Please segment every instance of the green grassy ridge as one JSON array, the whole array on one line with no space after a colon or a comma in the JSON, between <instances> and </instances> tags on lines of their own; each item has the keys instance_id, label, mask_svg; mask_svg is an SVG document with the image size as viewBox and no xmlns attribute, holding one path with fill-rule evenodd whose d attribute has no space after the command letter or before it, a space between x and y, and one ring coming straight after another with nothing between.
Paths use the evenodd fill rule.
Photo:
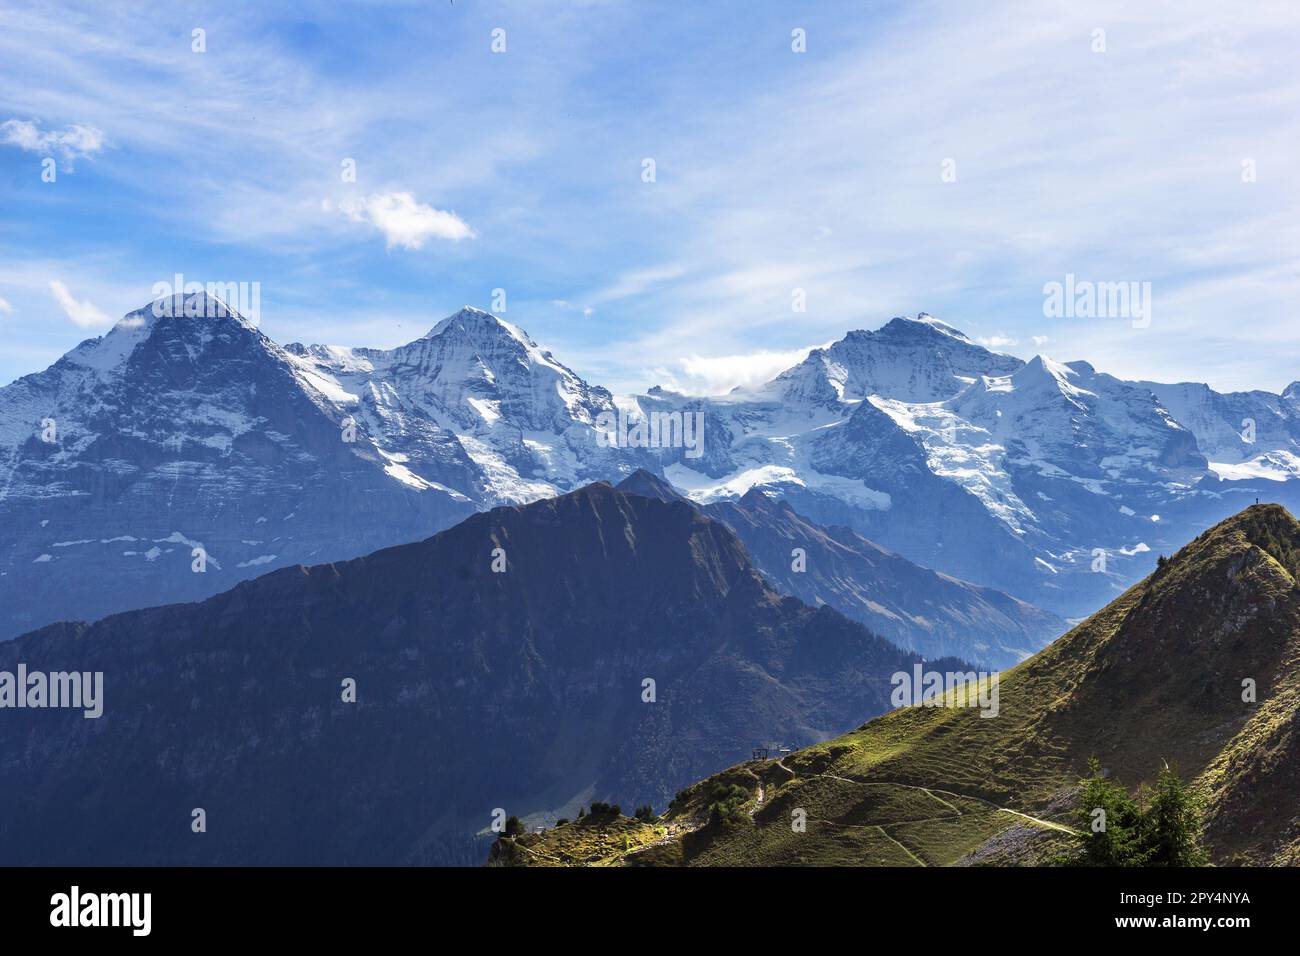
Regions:
<instances>
[{"instance_id":1,"label":"green grassy ridge","mask_svg":"<svg viewBox=\"0 0 1300 956\"><path fill-rule=\"evenodd\" d=\"M1036 655L1000 676L1000 714L990 719L969 708L903 708L874 719L856 730L774 761L741 764L683 790L663 820L692 831L641 860L664 865L948 865L956 863L1033 863L1048 860L1070 839L998 808L1011 808L1051 822L1070 823L1070 794L1094 754L1115 778L1133 790L1150 782L1166 759L1207 799L1207 845L1220 863L1300 862L1300 819L1292 810L1300 783L1300 587L1300 524L1279 505L1255 505L1207 530L1140 582ZM733 783L751 794L742 816L706 824L708 794ZM1241 701L1241 681L1248 676L1257 682L1258 703ZM793 832L789 814L797 807L807 812L807 831ZM944 812L935 797L963 809L961 815Z\"/></svg>"},{"instance_id":2,"label":"green grassy ridge","mask_svg":"<svg viewBox=\"0 0 1300 956\"><path fill-rule=\"evenodd\" d=\"M491 849L488 865L519 866L586 866L621 865L625 854L654 843L665 835L664 827L619 815L604 815L599 817L590 816L550 828L542 833L530 833L512 837L500 836Z\"/></svg>"}]
</instances>

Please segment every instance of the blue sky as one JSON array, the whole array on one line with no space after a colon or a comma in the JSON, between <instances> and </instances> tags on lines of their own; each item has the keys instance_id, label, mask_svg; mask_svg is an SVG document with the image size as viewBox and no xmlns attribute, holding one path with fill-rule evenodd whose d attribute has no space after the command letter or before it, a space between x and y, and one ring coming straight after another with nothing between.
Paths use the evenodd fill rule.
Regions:
<instances>
[{"instance_id":1,"label":"blue sky","mask_svg":"<svg viewBox=\"0 0 1300 956\"><path fill-rule=\"evenodd\" d=\"M1300 8L1284 3L1075 3L528 2L121 4L110 11L6 0L0 25L0 383L39 369L151 297L151 288L181 272L188 280L261 283L261 327L275 340L389 347L416 337L464 303L487 308L501 287L508 317L591 381L625 392L660 383L706 392L769 377L808 347L924 310L1007 352L1086 360L1117 375L1277 391L1300 376L1300 188L1300 74L1293 68ZM1152 323L1044 316L1043 284L1065 278L1152 283ZM55 158L58 179L42 182L42 159ZM806 53L791 50L793 29L806 31ZM205 30L206 53L192 52L193 29ZM343 160L356 160L356 183L342 181ZM795 288L806 290L807 311L791 310ZM656 181L642 182L643 159L656 161ZM491 51L496 28L505 30L505 53Z\"/></svg>"}]
</instances>

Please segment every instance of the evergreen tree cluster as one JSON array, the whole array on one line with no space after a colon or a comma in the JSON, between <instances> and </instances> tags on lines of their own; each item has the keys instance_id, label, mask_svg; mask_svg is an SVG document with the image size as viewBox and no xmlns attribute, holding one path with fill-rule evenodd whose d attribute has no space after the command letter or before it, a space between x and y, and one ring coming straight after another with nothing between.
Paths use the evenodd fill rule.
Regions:
<instances>
[{"instance_id":1,"label":"evergreen tree cluster","mask_svg":"<svg viewBox=\"0 0 1300 956\"><path fill-rule=\"evenodd\" d=\"M1068 865L1110 867L1139 866L1203 866L1209 857L1200 845L1202 802L1167 764L1163 766L1153 787L1141 791L1136 798L1131 797L1125 788L1103 776L1098 759L1094 757L1089 761L1089 775L1080 781L1083 790L1075 819L1081 832L1077 848L1058 862Z\"/></svg>"}]
</instances>

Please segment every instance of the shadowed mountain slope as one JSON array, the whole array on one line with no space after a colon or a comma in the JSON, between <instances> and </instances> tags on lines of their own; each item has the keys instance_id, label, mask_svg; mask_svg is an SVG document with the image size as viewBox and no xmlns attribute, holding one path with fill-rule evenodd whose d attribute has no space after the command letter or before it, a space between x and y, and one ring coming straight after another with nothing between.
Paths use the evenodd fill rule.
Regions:
<instances>
[{"instance_id":1,"label":"shadowed mountain slope","mask_svg":"<svg viewBox=\"0 0 1300 956\"><path fill-rule=\"evenodd\" d=\"M96 623L60 623L0 645L0 671L103 671L104 715L93 721L72 710L9 710L0 715L0 863L220 864L478 862L494 809L545 822L593 798L664 804L677 787L745 757L755 745L810 744L888 707L889 675L918 660L829 608L813 609L768 587L732 531L687 505L627 494L598 483L561 497L482 513L432 538L342 563L279 570L199 603L121 613ZM206 810L207 833L190 832L191 810ZM343 684L355 680L356 703L344 702Z\"/></svg>"},{"instance_id":2,"label":"shadowed mountain slope","mask_svg":"<svg viewBox=\"0 0 1300 956\"><path fill-rule=\"evenodd\" d=\"M1053 614L991 588L985 588L922 567L844 527L823 527L797 513L787 501L775 499L756 488L737 500L698 505L701 512L727 525L739 536L761 572L779 590L814 606L825 604L862 623L898 645L928 657L954 656L991 667L1009 667L1034 653L1069 627L1065 621ZM667 482L641 469L617 485L621 489L665 500L685 500ZM802 558L796 558L795 549L802 549Z\"/></svg>"}]
</instances>

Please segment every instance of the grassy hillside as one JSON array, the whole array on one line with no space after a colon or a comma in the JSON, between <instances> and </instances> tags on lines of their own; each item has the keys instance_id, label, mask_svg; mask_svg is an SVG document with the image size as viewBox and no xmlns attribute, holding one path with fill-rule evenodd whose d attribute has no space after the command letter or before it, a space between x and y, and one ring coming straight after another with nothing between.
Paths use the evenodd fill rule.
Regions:
<instances>
[{"instance_id":1,"label":"grassy hillside","mask_svg":"<svg viewBox=\"0 0 1300 956\"><path fill-rule=\"evenodd\" d=\"M1279 505L1257 505L1206 531L1144 580L1037 655L1000 676L998 716L982 717L978 709L952 705L960 687L939 707L901 708L834 739L774 760L745 763L683 791L657 824L674 834L649 850L609 853L606 862L706 865L936 865L1046 862L1069 843L1079 778L1094 754L1111 777L1133 790L1150 783L1166 760L1207 800L1205 843L1218 863L1300 863L1300 816L1295 795L1300 784L1300 749L1295 738L1300 697L1300 524ZM708 809L725 787L745 795L719 814ZM1256 700L1243 700L1243 681L1254 681ZM800 810L807 821L801 833L794 824Z\"/></svg>"}]
</instances>

